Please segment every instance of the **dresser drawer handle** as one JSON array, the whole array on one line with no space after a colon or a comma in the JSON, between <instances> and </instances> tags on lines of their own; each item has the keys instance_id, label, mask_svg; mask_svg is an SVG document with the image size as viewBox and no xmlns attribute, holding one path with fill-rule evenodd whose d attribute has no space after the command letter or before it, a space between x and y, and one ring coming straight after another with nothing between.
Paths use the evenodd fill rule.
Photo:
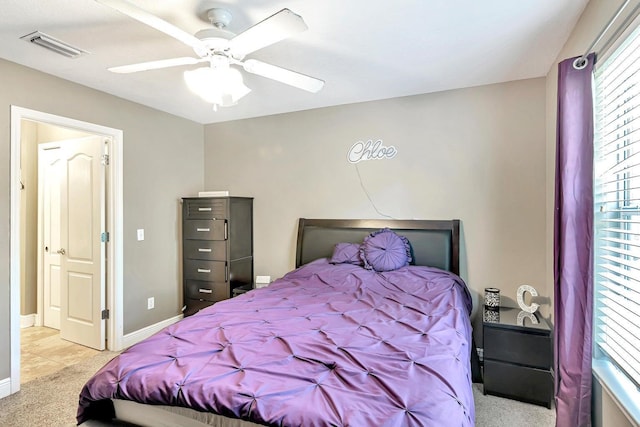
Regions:
<instances>
[{"instance_id":1,"label":"dresser drawer handle","mask_svg":"<svg viewBox=\"0 0 640 427\"><path fill-rule=\"evenodd\" d=\"M208 212L212 211L212 208L210 207L199 207L198 210L200 212Z\"/></svg>"},{"instance_id":2,"label":"dresser drawer handle","mask_svg":"<svg viewBox=\"0 0 640 427\"><path fill-rule=\"evenodd\" d=\"M210 248L198 248L198 252L203 252L208 253L212 252L212 249Z\"/></svg>"},{"instance_id":3,"label":"dresser drawer handle","mask_svg":"<svg viewBox=\"0 0 640 427\"><path fill-rule=\"evenodd\" d=\"M210 228L197 228L196 231L199 232L210 232Z\"/></svg>"},{"instance_id":4,"label":"dresser drawer handle","mask_svg":"<svg viewBox=\"0 0 640 427\"><path fill-rule=\"evenodd\" d=\"M197 271L199 273L211 273L211 269L204 269L198 268Z\"/></svg>"},{"instance_id":5,"label":"dresser drawer handle","mask_svg":"<svg viewBox=\"0 0 640 427\"><path fill-rule=\"evenodd\" d=\"M197 290L201 293L212 294L213 291L210 289L206 289L200 288Z\"/></svg>"}]
</instances>

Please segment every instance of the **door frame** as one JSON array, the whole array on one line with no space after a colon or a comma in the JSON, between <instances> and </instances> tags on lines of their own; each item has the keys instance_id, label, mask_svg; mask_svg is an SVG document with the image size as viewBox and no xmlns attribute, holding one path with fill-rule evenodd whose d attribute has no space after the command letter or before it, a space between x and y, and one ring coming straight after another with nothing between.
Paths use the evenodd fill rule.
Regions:
<instances>
[{"instance_id":1,"label":"door frame","mask_svg":"<svg viewBox=\"0 0 640 427\"><path fill-rule=\"evenodd\" d=\"M106 225L110 240L106 248L106 308L111 312L107 324L107 349L113 351L121 351L123 343L123 131L117 129L11 105L11 162L10 167L11 183L10 202L11 206L10 257L10 348L11 368L10 375L10 393L20 391L20 244L21 173L20 169L21 143L21 121L25 119L78 130L110 138L111 149L107 171L106 213L107 217Z\"/></svg>"}]
</instances>

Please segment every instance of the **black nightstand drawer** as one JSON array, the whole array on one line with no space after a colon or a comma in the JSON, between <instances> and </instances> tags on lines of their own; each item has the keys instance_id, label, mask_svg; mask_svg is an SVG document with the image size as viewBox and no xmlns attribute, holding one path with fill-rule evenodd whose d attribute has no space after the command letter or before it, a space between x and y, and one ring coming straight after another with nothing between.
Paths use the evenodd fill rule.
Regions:
<instances>
[{"instance_id":1,"label":"black nightstand drawer","mask_svg":"<svg viewBox=\"0 0 640 427\"><path fill-rule=\"evenodd\" d=\"M484 329L484 358L494 360L507 362L545 369L551 369L552 353L550 336L538 334L534 332L528 333L521 331L510 330L493 328L485 324Z\"/></svg>"},{"instance_id":2,"label":"black nightstand drawer","mask_svg":"<svg viewBox=\"0 0 640 427\"><path fill-rule=\"evenodd\" d=\"M184 222L183 235L184 239L209 240L225 240L227 237L227 224L225 220L185 220Z\"/></svg>"},{"instance_id":3,"label":"black nightstand drawer","mask_svg":"<svg viewBox=\"0 0 640 427\"><path fill-rule=\"evenodd\" d=\"M229 298L229 284L226 282L210 282L191 280L186 280L186 297L192 299L196 299L214 302Z\"/></svg>"},{"instance_id":4,"label":"black nightstand drawer","mask_svg":"<svg viewBox=\"0 0 640 427\"><path fill-rule=\"evenodd\" d=\"M544 406L550 409L553 398L553 391L554 385L553 376L550 371L488 360L484 360L484 393L510 398L515 398L522 401Z\"/></svg>"},{"instance_id":5,"label":"black nightstand drawer","mask_svg":"<svg viewBox=\"0 0 640 427\"><path fill-rule=\"evenodd\" d=\"M210 281L223 282L227 281L226 267L226 263L222 261L214 261L198 260L184 259L184 270L183 274L186 280L195 280Z\"/></svg>"},{"instance_id":6,"label":"black nightstand drawer","mask_svg":"<svg viewBox=\"0 0 640 427\"><path fill-rule=\"evenodd\" d=\"M226 241L214 240L184 240L184 252L183 256L188 259L211 260L226 261Z\"/></svg>"}]
</instances>

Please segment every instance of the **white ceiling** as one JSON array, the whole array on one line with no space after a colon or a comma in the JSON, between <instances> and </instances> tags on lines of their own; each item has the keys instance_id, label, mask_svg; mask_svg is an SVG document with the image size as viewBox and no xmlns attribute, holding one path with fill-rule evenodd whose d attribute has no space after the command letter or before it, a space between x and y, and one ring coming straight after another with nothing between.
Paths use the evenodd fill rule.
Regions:
<instances>
[{"instance_id":1,"label":"white ceiling","mask_svg":"<svg viewBox=\"0 0 640 427\"><path fill-rule=\"evenodd\" d=\"M245 72L245 84L253 90L235 106L213 111L211 107L187 89L182 74L189 66L127 74L116 74L106 71L108 67L146 61L194 55L190 48L162 33L92 0L0 0L0 57L72 81L204 124L366 101L545 76L589 0L405 0L391 1L369 0L220 0L214 3L231 11L234 18L227 29L238 33L285 7L302 16L310 29L248 56L325 80L326 84L319 93L313 94ZM191 34L209 25L196 16L209 0L130 0L135 4ZM66 58L24 41L19 38L37 29L91 53L75 59Z\"/></svg>"}]
</instances>

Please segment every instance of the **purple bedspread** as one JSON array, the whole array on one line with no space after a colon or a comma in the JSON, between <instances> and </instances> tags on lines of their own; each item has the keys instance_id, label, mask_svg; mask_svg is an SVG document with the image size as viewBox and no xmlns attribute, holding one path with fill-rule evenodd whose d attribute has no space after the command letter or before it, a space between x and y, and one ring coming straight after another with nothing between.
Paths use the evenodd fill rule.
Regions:
<instances>
[{"instance_id":1,"label":"purple bedspread","mask_svg":"<svg viewBox=\"0 0 640 427\"><path fill-rule=\"evenodd\" d=\"M165 329L132 347L108 363L89 380L81 392L77 419L79 423L91 418L110 418L113 414L109 398L132 400L149 404L177 405L276 426L473 426L475 416L470 367L471 326L469 319L471 300L466 286L458 276L434 268L410 266L381 274L348 264L332 265L322 258L293 271L270 285L218 303Z\"/></svg>"}]
</instances>

